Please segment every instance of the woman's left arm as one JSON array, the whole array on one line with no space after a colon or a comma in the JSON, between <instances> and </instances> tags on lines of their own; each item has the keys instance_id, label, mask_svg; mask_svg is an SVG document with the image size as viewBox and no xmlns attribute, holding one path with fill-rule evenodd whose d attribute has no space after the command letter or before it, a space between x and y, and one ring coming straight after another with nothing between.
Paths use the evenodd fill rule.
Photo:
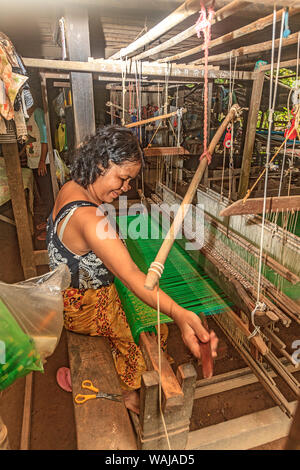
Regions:
<instances>
[{"instance_id":1,"label":"woman's left arm","mask_svg":"<svg viewBox=\"0 0 300 470\"><path fill-rule=\"evenodd\" d=\"M146 276L136 265L132 259L126 247L112 228L108 226L112 235L101 238L97 229L97 224L102 221L103 227L103 217L96 216L87 219L82 226L82 235L87 244L113 274L121 280L124 285L146 304L155 309L157 308L157 288L153 291L148 290L144 287ZM204 342L211 340L212 355L216 357L217 339L214 332L208 333L203 326L199 317L193 312L185 309L179 305L164 292L159 288L159 300L161 312L167 315L174 320L180 329L183 340L186 345L197 358L201 357L199 341Z\"/></svg>"}]
</instances>

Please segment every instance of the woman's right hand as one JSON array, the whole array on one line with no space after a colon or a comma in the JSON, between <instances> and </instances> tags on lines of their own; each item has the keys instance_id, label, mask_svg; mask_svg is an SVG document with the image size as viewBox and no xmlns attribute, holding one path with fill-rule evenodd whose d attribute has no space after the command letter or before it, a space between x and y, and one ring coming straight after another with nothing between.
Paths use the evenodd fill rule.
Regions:
<instances>
[{"instance_id":1,"label":"woman's right hand","mask_svg":"<svg viewBox=\"0 0 300 470\"><path fill-rule=\"evenodd\" d=\"M197 359L201 359L201 354L200 343L206 343L210 340L212 358L216 358L217 354L218 339L213 329L209 332L203 327L201 320L195 313L191 311L185 310L185 312L181 315L179 319L176 319L176 323L180 329L182 337L184 343L189 349L192 353Z\"/></svg>"}]
</instances>

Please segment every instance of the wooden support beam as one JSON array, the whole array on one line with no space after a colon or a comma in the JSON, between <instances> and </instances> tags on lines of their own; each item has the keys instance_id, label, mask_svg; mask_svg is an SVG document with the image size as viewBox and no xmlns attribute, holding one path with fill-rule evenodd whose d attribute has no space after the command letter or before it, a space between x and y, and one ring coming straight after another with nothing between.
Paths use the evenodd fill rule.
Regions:
<instances>
[{"instance_id":1,"label":"wooden support beam","mask_svg":"<svg viewBox=\"0 0 300 470\"><path fill-rule=\"evenodd\" d=\"M72 85L68 82L53 82L53 87L62 88L70 88L71 86Z\"/></svg>"},{"instance_id":2,"label":"wooden support beam","mask_svg":"<svg viewBox=\"0 0 300 470\"><path fill-rule=\"evenodd\" d=\"M213 55L209 55L208 60L209 63L212 62L214 63L219 61L223 62L228 59L247 55L250 54L260 53L264 51L272 50L272 40L248 46L243 46L237 49L225 52L221 54ZM286 47L297 43L298 39L299 32L292 34L287 38L282 38L282 47ZM196 60L190 63L202 65L206 60L203 58ZM280 39L276 39L273 46L277 49L279 46Z\"/></svg>"},{"instance_id":3,"label":"wooden support beam","mask_svg":"<svg viewBox=\"0 0 300 470\"><path fill-rule=\"evenodd\" d=\"M199 5L198 0L187 0L163 20L138 39L120 51L116 53L109 58L114 59L119 59L122 57L129 57L135 52L164 34L177 25L198 11L199 11ZM206 0L202 3L208 3L208 0Z\"/></svg>"},{"instance_id":4,"label":"wooden support beam","mask_svg":"<svg viewBox=\"0 0 300 470\"><path fill-rule=\"evenodd\" d=\"M276 440L287 436L291 425L291 419L286 416L278 406L266 410L257 412L194 431L190 433L186 450L249 450L253 448ZM295 410L297 402L289 402L290 409Z\"/></svg>"},{"instance_id":5,"label":"wooden support beam","mask_svg":"<svg viewBox=\"0 0 300 470\"><path fill-rule=\"evenodd\" d=\"M33 246L28 215L26 200L24 190L19 156L18 151L17 143L12 143L6 144L2 143L2 150L5 162L6 172L13 210L14 218L16 224L18 241L22 266L25 279L36 276L37 274L33 250Z\"/></svg>"},{"instance_id":6,"label":"wooden support beam","mask_svg":"<svg viewBox=\"0 0 300 470\"><path fill-rule=\"evenodd\" d=\"M294 59L286 61L281 61L280 63L280 67L283 68L285 68L296 67L298 63L297 59ZM260 67L259 71L267 71L271 69L271 64L267 64Z\"/></svg>"},{"instance_id":7,"label":"wooden support beam","mask_svg":"<svg viewBox=\"0 0 300 470\"><path fill-rule=\"evenodd\" d=\"M251 165L252 156L254 144L256 133L256 128L263 88L264 80L264 72L260 71L257 75L255 80L253 84L250 106L248 117L246 137L244 147L240 181L239 180L238 197L240 199L244 197L248 189L249 178Z\"/></svg>"},{"instance_id":8,"label":"wooden support beam","mask_svg":"<svg viewBox=\"0 0 300 470\"><path fill-rule=\"evenodd\" d=\"M192 25L192 26L159 45L139 54L134 56L134 60L141 60L146 58L150 56L152 57L157 54L174 46L196 34L196 25ZM239 0L235 0L217 10L213 19L212 24L223 20L232 15L238 11L242 8L247 5L247 2Z\"/></svg>"},{"instance_id":9,"label":"wooden support beam","mask_svg":"<svg viewBox=\"0 0 300 470\"><path fill-rule=\"evenodd\" d=\"M267 5L274 6L280 6L288 8L290 7L299 5L299 1L297 0L262 0L248 0L250 4L251 3L256 4L261 4L265 6Z\"/></svg>"},{"instance_id":10,"label":"wooden support beam","mask_svg":"<svg viewBox=\"0 0 300 470\"><path fill-rule=\"evenodd\" d=\"M104 59L99 59L87 62L73 61L52 60L31 58L23 58L24 65L29 68L39 68L51 70L84 72L101 73L101 80L106 80L110 78L104 74L112 74L117 75L121 81L122 71L125 72L123 61ZM204 78L204 69L197 66L182 64L175 64L171 67L170 74L170 78L181 80L183 78L186 82L192 80L196 81ZM211 67L208 71L208 78L235 78L235 80L252 80L255 75L254 72L244 71L240 72L236 70L235 74L225 70L217 70ZM168 64L164 64L156 62L142 62L142 71L144 78L149 76L166 78L164 77L168 71ZM131 77L135 79L135 66L136 62L132 61L128 61L126 72L127 79Z\"/></svg>"},{"instance_id":11,"label":"wooden support beam","mask_svg":"<svg viewBox=\"0 0 300 470\"><path fill-rule=\"evenodd\" d=\"M23 410L22 428L21 433L20 446L20 450L30 450L30 438L31 422L32 400L33 378L33 372L32 372L26 376L25 381L25 390Z\"/></svg>"},{"instance_id":12,"label":"wooden support beam","mask_svg":"<svg viewBox=\"0 0 300 470\"><path fill-rule=\"evenodd\" d=\"M74 118L75 138L75 148L88 137L95 133L95 118L94 105L93 78L91 73L79 73L71 72L70 76L72 88L72 94ZM86 7L79 5L72 5L72 7L66 6L65 16L66 38L68 46L68 59L82 62L86 61L91 55L90 47L88 11Z\"/></svg>"},{"instance_id":13,"label":"wooden support beam","mask_svg":"<svg viewBox=\"0 0 300 470\"><path fill-rule=\"evenodd\" d=\"M251 368L247 367L240 369L221 374L216 375L209 379L201 379L196 382L196 388L194 398L195 400L217 394L249 385L259 382L257 376L251 372ZM292 373L298 372L294 365L290 364L286 366L288 371ZM277 375L274 371L270 370L269 375L272 378L277 377Z\"/></svg>"},{"instance_id":14,"label":"wooden support beam","mask_svg":"<svg viewBox=\"0 0 300 470\"><path fill-rule=\"evenodd\" d=\"M259 19L247 25L230 32L211 41L210 40L209 49L210 49L216 46L221 45L234 40L241 37L255 32L258 30L262 30L269 26L273 23L273 13L265 17ZM200 52L204 50L204 45L202 44L193 48L178 54L161 59L158 60L158 62L169 62L176 61L183 58ZM289 11L289 16L292 16L300 12L300 8L291 8ZM282 14L284 10L282 9L277 11L276 16L276 21L281 20Z\"/></svg>"},{"instance_id":15,"label":"wooden support beam","mask_svg":"<svg viewBox=\"0 0 300 470\"><path fill-rule=\"evenodd\" d=\"M222 210L219 215L222 216L228 216L246 214L262 214L264 202L264 198L255 198L251 199L247 199L247 201L239 200ZM297 195L293 196L271 197L266 198L266 212L287 211L296 211L300 210L300 196Z\"/></svg>"}]
</instances>

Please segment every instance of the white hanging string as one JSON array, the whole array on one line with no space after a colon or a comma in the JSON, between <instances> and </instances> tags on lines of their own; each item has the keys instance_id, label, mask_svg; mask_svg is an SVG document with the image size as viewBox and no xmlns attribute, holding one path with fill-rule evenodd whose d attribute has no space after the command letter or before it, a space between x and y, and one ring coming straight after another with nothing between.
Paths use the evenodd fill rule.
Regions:
<instances>
[{"instance_id":1,"label":"white hanging string","mask_svg":"<svg viewBox=\"0 0 300 470\"><path fill-rule=\"evenodd\" d=\"M159 283L157 283L157 332L158 352L159 374L159 405L160 413L163 425L166 438L169 450L172 450L171 447L170 443L167 429L164 416L162 409L162 398L161 377L161 345L160 347L161 340L160 319L160 312L159 291Z\"/></svg>"},{"instance_id":2,"label":"white hanging string","mask_svg":"<svg viewBox=\"0 0 300 470\"><path fill-rule=\"evenodd\" d=\"M273 86L274 64L275 37L276 31L276 6L274 6L273 15L272 47L271 69L269 103L269 122L267 146L265 183L264 188L264 196L262 220L259 261L257 291L257 299L256 306L251 316L252 323L255 328L252 334L256 334L259 330L254 321L254 315L257 310L263 308L260 301L261 287L262 267L264 236L264 232L266 209L266 205L268 181L268 175L270 155L270 146L273 116L276 100L278 82L280 63L283 32L285 14L284 10L282 17L279 46L278 50L277 69L275 84L274 88L273 101L272 98Z\"/></svg>"}]
</instances>

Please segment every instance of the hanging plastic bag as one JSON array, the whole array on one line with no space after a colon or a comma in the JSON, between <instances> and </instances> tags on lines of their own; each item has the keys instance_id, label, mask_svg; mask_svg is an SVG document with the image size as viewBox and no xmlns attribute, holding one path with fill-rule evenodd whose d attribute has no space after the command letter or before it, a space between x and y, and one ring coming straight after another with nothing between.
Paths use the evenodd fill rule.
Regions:
<instances>
[{"instance_id":1,"label":"hanging plastic bag","mask_svg":"<svg viewBox=\"0 0 300 470\"><path fill-rule=\"evenodd\" d=\"M63 186L67 179L69 179L70 171L66 164L65 163L60 156L57 150L55 148L54 151L54 156L56 172L56 176L59 181L61 186Z\"/></svg>"},{"instance_id":2,"label":"hanging plastic bag","mask_svg":"<svg viewBox=\"0 0 300 470\"><path fill-rule=\"evenodd\" d=\"M32 370L43 370L42 364L54 351L59 341L63 326L63 300L61 291L70 286L70 273L68 267L62 263L57 269L44 275L11 285L0 282L0 298L1 302L0 321L0 352L2 361L5 354L5 363L0 365L0 389L9 385L17 378L25 375ZM8 373L8 367L11 374L10 378L2 376ZM24 367L19 370L20 364Z\"/></svg>"}]
</instances>

